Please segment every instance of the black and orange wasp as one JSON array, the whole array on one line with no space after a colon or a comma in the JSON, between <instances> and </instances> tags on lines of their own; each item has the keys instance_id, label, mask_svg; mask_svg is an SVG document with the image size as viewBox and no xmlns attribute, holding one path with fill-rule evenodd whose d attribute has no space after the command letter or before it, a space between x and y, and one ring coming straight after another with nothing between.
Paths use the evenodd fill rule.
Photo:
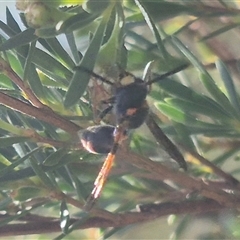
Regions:
<instances>
[{"instance_id":1,"label":"black and orange wasp","mask_svg":"<svg viewBox=\"0 0 240 240\"><path fill-rule=\"evenodd\" d=\"M87 128L82 132L80 137L83 147L88 151L92 153L103 154L108 154L94 183L94 187L85 204L85 210L88 211L92 208L94 204L99 197L113 164L119 145L127 136L128 131L140 127L144 122L148 116L149 108L146 99L149 90L148 86L183 70L189 65L187 64L183 64L168 72L153 79L145 81L126 72L125 77L131 76L134 81L125 85L121 83L124 77L120 77L120 81L116 84L83 67L82 70L97 79L112 86L113 88L113 96L105 101L102 101L108 105L101 115L102 117L112 110L115 116L116 122L115 126L109 125L98 125ZM187 166L184 157L179 166L186 170Z\"/></svg>"}]
</instances>

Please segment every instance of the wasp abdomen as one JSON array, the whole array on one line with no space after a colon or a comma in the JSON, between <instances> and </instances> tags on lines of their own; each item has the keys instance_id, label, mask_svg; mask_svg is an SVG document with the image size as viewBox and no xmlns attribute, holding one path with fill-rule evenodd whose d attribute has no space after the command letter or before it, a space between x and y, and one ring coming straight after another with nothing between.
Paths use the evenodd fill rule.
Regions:
<instances>
[{"instance_id":1,"label":"wasp abdomen","mask_svg":"<svg viewBox=\"0 0 240 240\"><path fill-rule=\"evenodd\" d=\"M114 140L114 131L115 127L110 125L102 125L98 126L95 126L89 127L86 129L80 134L81 142L84 148L89 152L96 154L105 154L109 153L113 144Z\"/></svg>"}]
</instances>

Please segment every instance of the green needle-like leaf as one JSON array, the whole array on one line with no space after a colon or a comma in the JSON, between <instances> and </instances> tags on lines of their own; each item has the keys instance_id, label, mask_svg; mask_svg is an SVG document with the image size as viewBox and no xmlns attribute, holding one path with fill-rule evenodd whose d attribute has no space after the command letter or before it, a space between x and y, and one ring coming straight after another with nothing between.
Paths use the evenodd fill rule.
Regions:
<instances>
[{"instance_id":1,"label":"green needle-like leaf","mask_svg":"<svg viewBox=\"0 0 240 240\"><path fill-rule=\"evenodd\" d=\"M225 117L231 118L231 113L230 115L226 109L225 109L215 101L210 98L207 96L198 93L192 89L187 87L182 84L178 83L177 81L171 80L164 80L160 82L159 83L160 87L166 91L171 95L185 101L190 101L194 103L194 104L198 104L202 106L206 106L211 109L214 109L214 112L218 112L219 115ZM157 93L153 95L157 97Z\"/></svg>"},{"instance_id":2,"label":"green needle-like leaf","mask_svg":"<svg viewBox=\"0 0 240 240\"><path fill-rule=\"evenodd\" d=\"M43 165L46 166L53 166L59 163L59 160L60 162L62 158L64 158L68 150L64 148L60 149L50 155L44 160Z\"/></svg>"},{"instance_id":3,"label":"green needle-like leaf","mask_svg":"<svg viewBox=\"0 0 240 240\"><path fill-rule=\"evenodd\" d=\"M105 31L107 23L112 11L112 6L106 10L104 15L99 26L96 31L90 43L88 48L79 65L79 68L76 70L74 75L72 79L68 90L65 96L64 103L65 107L69 107L75 104L79 99L85 91L86 88L89 82L90 77L89 73L81 70L81 68L90 70L91 72L93 68L102 42L102 41Z\"/></svg>"},{"instance_id":4,"label":"green needle-like leaf","mask_svg":"<svg viewBox=\"0 0 240 240\"><path fill-rule=\"evenodd\" d=\"M28 44L33 41L37 40L39 38L34 34L35 30L33 29L29 28L24 31L12 37L5 42L0 45L0 51L3 51L15 48L19 46L25 45Z\"/></svg>"},{"instance_id":5,"label":"green needle-like leaf","mask_svg":"<svg viewBox=\"0 0 240 240\"><path fill-rule=\"evenodd\" d=\"M6 11L7 25L14 31L17 33L20 33L21 31L21 30L18 23L17 22L14 18L10 11L8 7L7 6Z\"/></svg>"},{"instance_id":6,"label":"green needle-like leaf","mask_svg":"<svg viewBox=\"0 0 240 240\"><path fill-rule=\"evenodd\" d=\"M189 126L197 127L205 129L211 129L220 130L222 129L222 125L207 123L197 119L198 118L194 117L190 114L179 109L169 105L165 103L156 103L155 106L163 113L173 120L173 121L184 124L184 125Z\"/></svg>"},{"instance_id":7,"label":"green needle-like leaf","mask_svg":"<svg viewBox=\"0 0 240 240\"><path fill-rule=\"evenodd\" d=\"M56 56L60 57L61 61L65 63L68 67L68 68L72 69L75 65L73 61L67 52L60 43L57 39L58 38L50 38L46 39L46 40L49 45L53 50L55 52Z\"/></svg>"},{"instance_id":8,"label":"green needle-like leaf","mask_svg":"<svg viewBox=\"0 0 240 240\"><path fill-rule=\"evenodd\" d=\"M239 96L236 91L236 86L235 88L233 80L227 68L224 63L220 60L219 59L216 63L216 66L220 73L225 86L227 91L228 97L232 105L238 113L240 113L240 109Z\"/></svg>"}]
</instances>

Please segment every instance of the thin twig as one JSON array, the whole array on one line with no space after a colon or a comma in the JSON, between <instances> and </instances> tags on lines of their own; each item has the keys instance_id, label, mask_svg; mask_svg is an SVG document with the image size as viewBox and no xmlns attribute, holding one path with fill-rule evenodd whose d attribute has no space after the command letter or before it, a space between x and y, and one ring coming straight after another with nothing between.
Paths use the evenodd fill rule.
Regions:
<instances>
[{"instance_id":1,"label":"thin twig","mask_svg":"<svg viewBox=\"0 0 240 240\"><path fill-rule=\"evenodd\" d=\"M22 81L22 80L17 74L6 61L2 58L0 58L0 71L2 72L12 80L24 93L23 96L25 95L30 102L35 106L39 108L45 109L49 109L49 107L43 104L35 95L27 84Z\"/></svg>"},{"instance_id":2,"label":"thin twig","mask_svg":"<svg viewBox=\"0 0 240 240\"><path fill-rule=\"evenodd\" d=\"M160 217L165 216L172 214L196 214L223 211L230 208L220 205L215 201L208 199L204 199L202 200L175 202L171 202L156 204L152 204L140 206L141 212L130 212L118 214L114 214L115 218L113 221L99 217L94 217L87 220L76 229L100 228L115 227L121 227L129 225L148 221L156 219ZM12 224L6 225L0 228L0 236L13 236L22 235L39 234L59 232L61 231L59 218L52 221L46 220L47 221L33 222L29 222L25 224ZM70 219L70 224L73 224L78 220L74 219ZM240 207L240 201L238 201L235 206L235 209Z\"/></svg>"},{"instance_id":3,"label":"thin twig","mask_svg":"<svg viewBox=\"0 0 240 240\"><path fill-rule=\"evenodd\" d=\"M230 184L237 185L239 184L239 181L231 175L225 172L218 167L214 164L196 152L193 151L188 148L182 144L181 143L181 147L189 154L194 158L195 158L202 164L211 168L212 172L214 173L225 180L226 181L230 183Z\"/></svg>"},{"instance_id":4,"label":"thin twig","mask_svg":"<svg viewBox=\"0 0 240 240\"><path fill-rule=\"evenodd\" d=\"M162 145L170 156L179 163L179 165L186 169L186 163L182 155L176 146L170 141L157 124L154 119L153 114L150 113L146 122L150 130L159 143ZM228 174L215 165L205 158L196 152L193 151L189 149L182 144L181 143L181 147L187 152L195 158L204 165L209 167L216 175L224 179L228 182L235 185L239 184L239 181L235 178L229 174Z\"/></svg>"},{"instance_id":5,"label":"thin twig","mask_svg":"<svg viewBox=\"0 0 240 240\"><path fill-rule=\"evenodd\" d=\"M161 179L164 176L166 180L171 180L176 184L181 186L189 190L197 191L201 195L214 200L226 206L232 207L236 204L236 200L234 196L225 192L221 189L216 189L216 188L206 184L205 182L200 179L197 179L182 173L182 172L172 170L156 162L154 162L147 158L132 152L122 150L121 152L119 151L118 155L122 158L128 160L132 164L142 169L155 173L159 174Z\"/></svg>"},{"instance_id":6,"label":"thin twig","mask_svg":"<svg viewBox=\"0 0 240 240\"><path fill-rule=\"evenodd\" d=\"M40 143L48 144L55 147L66 147L66 142L63 141L59 141L47 138L40 135L34 130L32 129L22 129L21 127L21 129L23 136L25 136L31 138L31 140L39 144L37 145L40 145Z\"/></svg>"},{"instance_id":7,"label":"thin twig","mask_svg":"<svg viewBox=\"0 0 240 240\"><path fill-rule=\"evenodd\" d=\"M76 207L80 209L83 209L85 203L82 202L71 197L67 195L62 192L58 192L57 194L56 192L51 194L51 198L56 199L61 201L64 200L69 204ZM98 217L102 217L103 219L107 219L113 221L117 220L116 219L116 216L112 213L108 212L108 211L96 208L93 208L91 212L91 216Z\"/></svg>"},{"instance_id":8,"label":"thin twig","mask_svg":"<svg viewBox=\"0 0 240 240\"><path fill-rule=\"evenodd\" d=\"M15 110L48 123L52 125L60 128L68 132L74 136L78 133L76 132L82 129L77 125L67 120L55 113L51 110L51 111L44 109L40 109L33 106L29 104L15 98L9 96L1 92L0 93L0 104L4 105Z\"/></svg>"}]
</instances>

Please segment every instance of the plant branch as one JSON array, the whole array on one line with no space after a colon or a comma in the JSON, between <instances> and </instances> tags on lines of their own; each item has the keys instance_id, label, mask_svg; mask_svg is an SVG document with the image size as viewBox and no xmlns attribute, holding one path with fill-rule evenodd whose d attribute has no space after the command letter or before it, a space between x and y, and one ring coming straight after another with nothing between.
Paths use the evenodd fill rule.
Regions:
<instances>
[{"instance_id":1,"label":"plant branch","mask_svg":"<svg viewBox=\"0 0 240 240\"><path fill-rule=\"evenodd\" d=\"M55 147L62 147L66 146L66 142L62 141L59 141L44 137L40 135L33 129L22 129L21 127L21 131L24 136L28 137L33 141L39 144L42 143L48 144Z\"/></svg>"},{"instance_id":2,"label":"plant branch","mask_svg":"<svg viewBox=\"0 0 240 240\"><path fill-rule=\"evenodd\" d=\"M178 162L180 166L184 166L184 164L186 165L185 161L183 157L180 152L174 144L170 141L157 124L154 119L153 114L150 113L146 122L150 130L158 142L161 143L169 155ZM204 165L210 167L213 172L214 173L233 185L236 185L240 183L237 179L226 173L218 167L205 158L199 154L198 153L186 148L182 143L181 147L187 152L195 158Z\"/></svg>"},{"instance_id":3,"label":"plant branch","mask_svg":"<svg viewBox=\"0 0 240 240\"><path fill-rule=\"evenodd\" d=\"M226 206L230 207L235 206L236 202L236 198L232 195L227 193L221 189L217 189L214 187L206 184L203 180L194 178L185 174L181 172L172 170L164 166L145 157L139 155L135 153L128 151L124 151L122 148L122 151L119 151L118 154L121 158L125 159L129 159L129 162L137 167L159 175L161 180L164 176L164 178L172 181L176 184L181 186L189 190L197 191L201 195L214 200Z\"/></svg>"},{"instance_id":4,"label":"plant branch","mask_svg":"<svg viewBox=\"0 0 240 240\"><path fill-rule=\"evenodd\" d=\"M226 181L230 183L230 184L237 185L239 184L239 181L235 178L229 174L225 172L218 167L214 164L196 152L193 151L187 148L181 144L181 147L189 154L193 157L197 159L198 161L204 165L210 167L213 172L214 173L225 180Z\"/></svg>"},{"instance_id":5,"label":"plant branch","mask_svg":"<svg viewBox=\"0 0 240 240\"><path fill-rule=\"evenodd\" d=\"M1 71L7 76L23 91L25 96L27 96L27 99L35 106L39 108L45 109L49 109L49 107L40 102L40 101L35 95L30 88L27 83L24 83L20 77L17 74L11 67L4 59L0 57L0 71Z\"/></svg>"},{"instance_id":6,"label":"plant branch","mask_svg":"<svg viewBox=\"0 0 240 240\"><path fill-rule=\"evenodd\" d=\"M17 99L9 96L8 95L1 92L0 93L0 104L4 105L17 111L46 122L52 125L60 128L71 134L73 134L73 136L76 136L76 132L80 130L80 126L77 125L65 119L52 111L53 110L40 109L36 107Z\"/></svg>"},{"instance_id":7,"label":"plant branch","mask_svg":"<svg viewBox=\"0 0 240 240\"><path fill-rule=\"evenodd\" d=\"M160 217L165 216L172 214L196 214L222 211L229 208L220 204L213 200L207 199L203 199L203 200L175 202L169 202L157 204L153 204L143 205L139 207L140 212L131 212L116 214L114 214L115 218L113 221L99 217L94 217L87 220L77 228L79 229L116 227L121 227L129 225L148 221L156 219ZM4 226L0 228L0 237L7 236L25 235L36 234L40 234L57 232L61 231L59 218L52 221L50 221L47 217L45 222L42 217L41 221L30 222L23 224L11 224ZM240 207L240 201L237 201L235 207L235 209ZM69 224L73 224L78 220L74 219L71 219Z\"/></svg>"},{"instance_id":8,"label":"plant branch","mask_svg":"<svg viewBox=\"0 0 240 240\"><path fill-rule=\"evenodd\" d=\"M54 199L60 200L60 201L64 200L69 204L76 207L76 208L83 209L85 203L82 202L71 197L67 195L62 192L58 193L54 192L56 193L52 193L51 197ZM105 210L100 209L96 208L95 208L91 210L91 215L97 217L102 217L104 219L110 219L108 220L114 221L116 217L111 213Z\"/></svg>"}]
</instances>

